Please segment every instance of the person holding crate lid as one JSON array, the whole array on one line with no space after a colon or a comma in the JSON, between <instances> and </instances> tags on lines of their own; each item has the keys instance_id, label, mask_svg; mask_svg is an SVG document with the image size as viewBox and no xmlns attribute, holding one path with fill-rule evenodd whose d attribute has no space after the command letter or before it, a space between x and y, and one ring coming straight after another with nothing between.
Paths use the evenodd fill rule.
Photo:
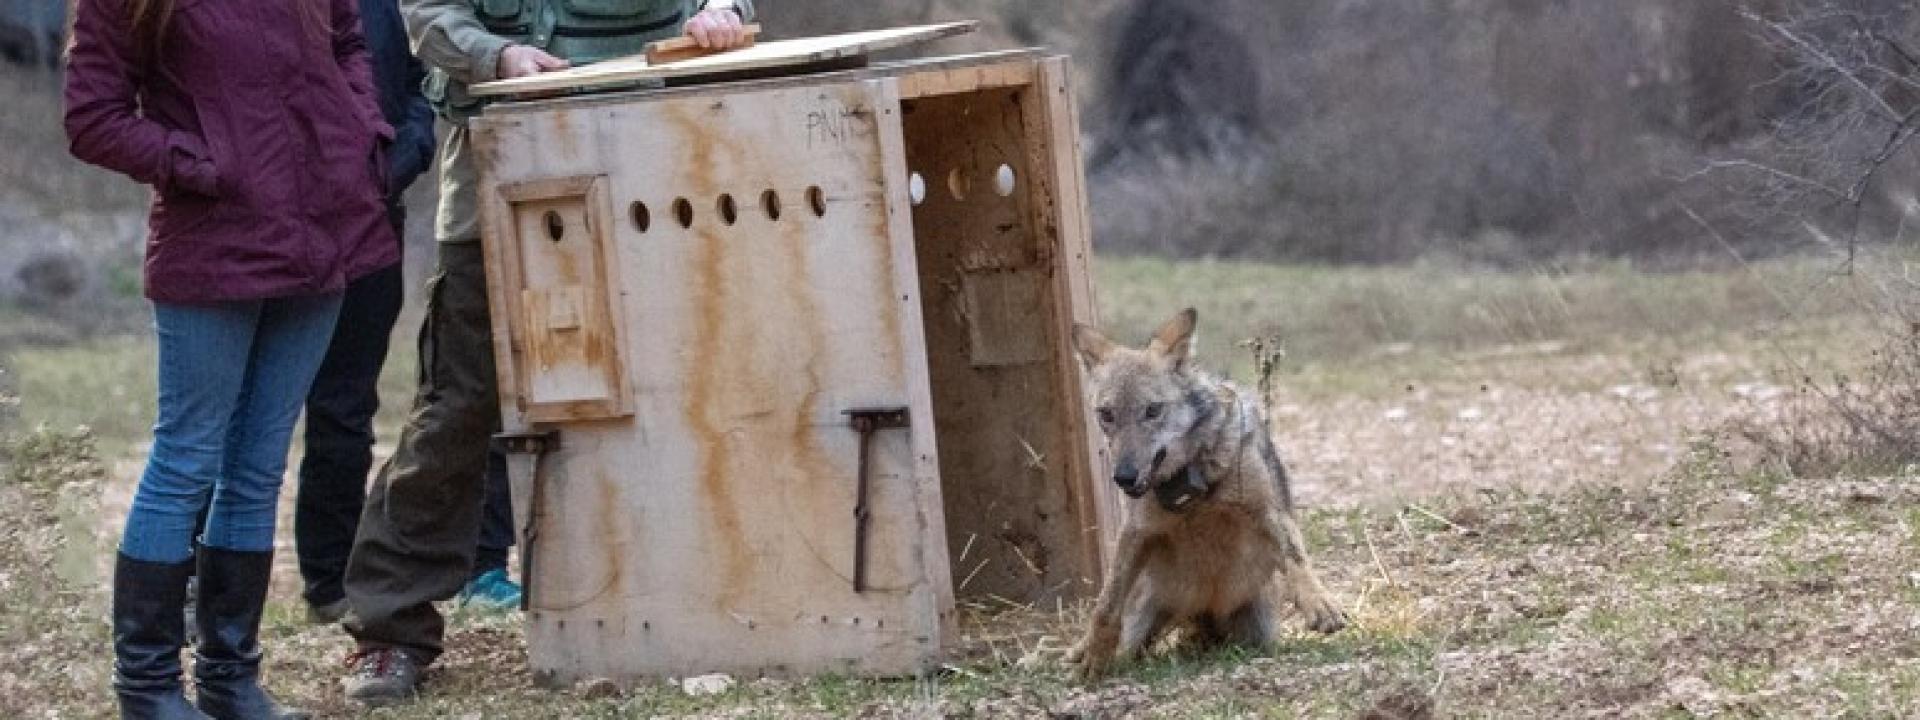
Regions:
<instances>
[{"instance_id":1,"label":"person holding crate lid","mask_svg":"<svg viewBox=\"0 0 1920 720\"><path fill-rule=\"evenodd\" d=\"M685 34L705 48L728 49L745 43L743 25L755 15L749 0L399 0L416 53L429 70L425 93L450 128L439 148L441 194L435 232L440 250L419 341L420 384L397 446L370 488L344 579L351 612L345 626L356 642L344 688L349 700L376 706L405 702L416 693L423 670L443 652L444 621L432 603L452 598L468 583L481 516L489 442L500 426L491 326L477 212L478 177L466 123L482 106L466 89L473 83L527 76L643 52L646 43Z\"/></svg>"}]
</instances>

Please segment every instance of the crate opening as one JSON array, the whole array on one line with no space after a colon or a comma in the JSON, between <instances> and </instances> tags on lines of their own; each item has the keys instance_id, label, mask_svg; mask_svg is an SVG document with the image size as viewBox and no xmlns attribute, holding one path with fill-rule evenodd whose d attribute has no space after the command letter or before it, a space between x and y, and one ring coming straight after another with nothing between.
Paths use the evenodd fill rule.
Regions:
<instances>
[{"instance_id":1,"label":"crate opening","mask_svg":"<svg viewBox=\"0 0 1920 720\"><path fill-rule=\"evenodd\" d=\"M912 213L953 588L958 599L996 597L1025 603L1090 594L1096 521L1080 515L1071 476L1072 421L1078 398L1061 396L1074 379L1059 376L1072 367L1058 361L1066 339L1057 336L1052 239L1036 231L1036 218L1049 200L1015 178L1027 177L1037 119L1031 87L1013 86L902 100L905 161L914 178L938 178L939 187L911 186Z\"/></svg>"}]
</instances>

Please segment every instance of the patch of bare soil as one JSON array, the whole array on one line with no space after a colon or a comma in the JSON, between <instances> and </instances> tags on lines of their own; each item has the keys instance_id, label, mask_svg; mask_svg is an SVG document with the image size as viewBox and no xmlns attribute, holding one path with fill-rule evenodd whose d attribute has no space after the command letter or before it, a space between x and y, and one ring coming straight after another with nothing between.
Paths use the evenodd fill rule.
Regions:
<instances>
[{"instance_id":1,"label":"patch of bare soil","mask_svg":"<svg viewBox=\"0 0 1920 720\"><path fill-rule=\"evenodd\" d=\"M1270 406L1277 440L1304 505L1324 507L1376 504L1486 488L1554 489L1586 484L1638 484L1666 471L1686 453L1691 440L1736 420L1772 416L1788 389L1770 382L1773 373L1757 362L1714 351L1676 357L1650 369L1643 360L1621 353L1570 353L1559 343L1501 348L1452 360L1445 368L1382 369L1375 383L1390 384L1392 391L1328 396L1314 388L1312 378L1280 378Z\"/></svg>"}]
</instances>

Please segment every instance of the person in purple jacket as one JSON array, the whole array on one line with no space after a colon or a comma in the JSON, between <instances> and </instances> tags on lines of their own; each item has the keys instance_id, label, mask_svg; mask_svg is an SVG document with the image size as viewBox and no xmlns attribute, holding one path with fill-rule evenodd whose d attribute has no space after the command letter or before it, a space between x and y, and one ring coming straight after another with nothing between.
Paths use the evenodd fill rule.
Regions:
<instances>
[{"instance_id":1,"label":"person in purple jacket","mask_svg":"<svg viewBox=\"0 0 1920 720\"><path fill-rule=\"evenodd\" d=\"M77 0L65 82L65 125L74 156L154 187L143 275L158 341L158 406L152 448L120 541L113 589L114 686L123 718L294 718L306 715L280 706L260 686L258 628L268 585L278 496L292 429L334 329L343 290L350 282L396 262L400 248L388 216L385 152L394 135L377 104L355 1L217 2L209 0ZM196 707L185 699L180 675L188 565L198 562ZM199 554L191 550L196 513L210 503Z\"/></svg>"}]
</instances>

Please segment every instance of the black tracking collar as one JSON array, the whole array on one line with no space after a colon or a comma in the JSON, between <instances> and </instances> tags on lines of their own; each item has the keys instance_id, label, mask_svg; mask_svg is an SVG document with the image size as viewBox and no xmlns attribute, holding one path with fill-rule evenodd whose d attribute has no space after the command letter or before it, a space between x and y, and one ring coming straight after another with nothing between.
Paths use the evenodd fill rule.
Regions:
<instances>
[{"instance_id":1,"label":"black tracking collar","mask_svg":"<svg viewBox=\"0 0 1920 720\"><path fill-rule=\"evenodd\" d=\"M1156 486L1154 490L1156 498L1162 508L1170 512L1181 512L1192 506L1196 502L1209 496L1213 489L1206 480L1197 463L1190 463L1173 478Z\"/></svg>"}]
</instances>

